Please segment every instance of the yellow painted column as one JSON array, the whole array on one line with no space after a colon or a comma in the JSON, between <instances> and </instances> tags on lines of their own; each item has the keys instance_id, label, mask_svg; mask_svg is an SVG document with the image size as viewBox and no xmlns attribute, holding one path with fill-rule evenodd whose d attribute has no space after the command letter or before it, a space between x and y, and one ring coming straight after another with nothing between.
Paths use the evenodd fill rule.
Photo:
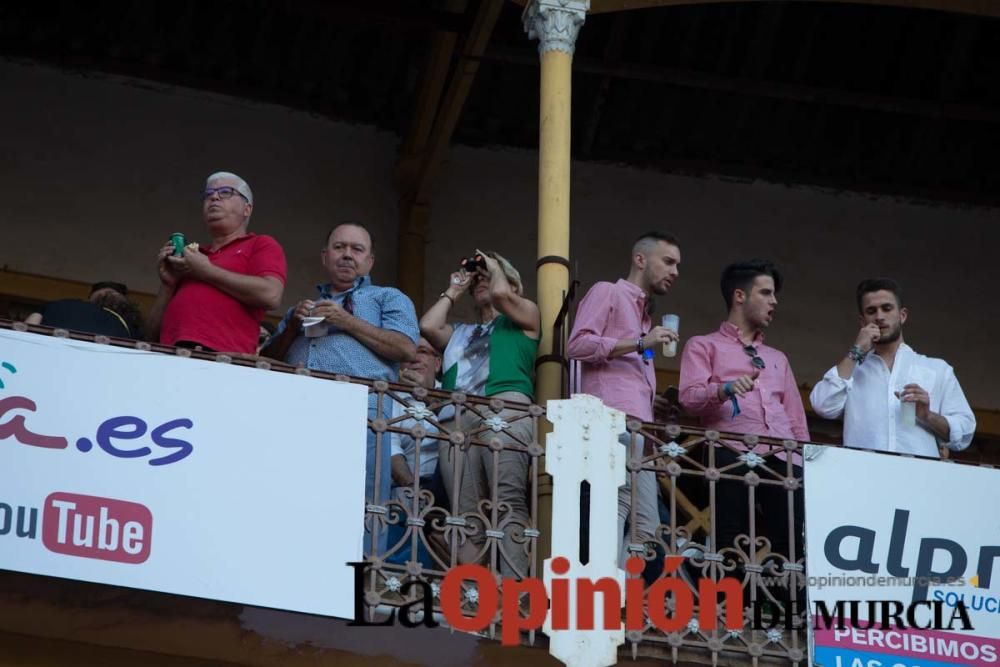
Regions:
<instances>
[{"instance_id":1,"label":"yellow painted column","mask_svg":"<svg viewBox=\"0 0 1000 667\"><path fill-rule=\"evenodd\" d=\"M538 213L538 245L537 292L542 324L542 337L538 353L540 361L536 378L536 401L543 406L550 400L561 398L563 367L559 360L551 358L554 343L553 325L569 285L571 120L572 55L576 37L589 7L588 0L531 0L524 10L523 20L529 37L538 39L541 62ZM551 553L550 530L552 523L552 479L544 474L539 477L538 527L541 531L538 564Z\"/></svg>"},{"instance_id":2,"label":"yellow painted column","mask_svg":"<svg viewBox=\"0 0 1000 667\"><path fill-rule=\"evenodd\" d=\"M554 343L550 328L554 322L569 284L569 268L558 260L568 260L570 232L570 145L571 55L558 51L549 51L542 56L541 71L538 210L538 239L537 254L540 261L537 271L538 299L546 334L541 341L539 353L544 355L552 353ZM554 359L539 366L536 390L540 401L561 398L562 367Z\"/></svg>"}]
</instances>

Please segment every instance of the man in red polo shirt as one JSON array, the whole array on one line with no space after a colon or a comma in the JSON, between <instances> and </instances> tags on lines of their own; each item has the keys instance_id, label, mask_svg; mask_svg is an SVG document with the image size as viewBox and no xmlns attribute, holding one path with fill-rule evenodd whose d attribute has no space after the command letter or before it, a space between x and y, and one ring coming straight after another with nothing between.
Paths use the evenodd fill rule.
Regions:
<instances>
[{"instance_id":1,"label":"man in red polo shirt","mask_svg":"<svg viewBox=\"0 0 1000 667\"><path fill-rule=\"evenodd\" d=\"M226 172L217 172L208 177L203 195L203 218L213 241L208 247L189 244L180 256L175 256L172 242L162 246L158 256L160 289L149 316L149 335L163 344L193 347L198 346L213 351L255 354L260 324L266 312L280 306L286 277L286 260L281 246L271 237L246 232L253 207L253 195L247 183L237 175Z\"/></svg>"}]
</instances>

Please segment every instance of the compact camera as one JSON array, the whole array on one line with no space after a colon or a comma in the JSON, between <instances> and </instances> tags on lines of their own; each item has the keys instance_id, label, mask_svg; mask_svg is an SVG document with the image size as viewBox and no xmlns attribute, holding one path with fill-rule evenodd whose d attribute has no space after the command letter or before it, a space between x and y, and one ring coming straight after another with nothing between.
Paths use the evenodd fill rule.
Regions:
<instances>
[{"instance_id":1,"label":"compact camera","mask_svg":"<svg viewBox=\"0 0 1000 667\"><path fill-rule=\"evenodd\" d=\"M474 253L472 256L462 259L460 263L461 268L463 269L468 273L474 273L481 267L485 268L486 264L482 254L478 253Z\"/></svg>"}]
</instances>

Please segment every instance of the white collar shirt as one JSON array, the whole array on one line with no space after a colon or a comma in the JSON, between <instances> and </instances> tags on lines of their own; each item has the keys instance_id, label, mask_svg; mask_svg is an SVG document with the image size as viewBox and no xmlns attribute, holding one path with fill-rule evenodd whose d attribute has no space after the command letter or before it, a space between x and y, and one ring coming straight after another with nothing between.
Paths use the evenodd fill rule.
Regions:
<instances>
[{"instance_id":1,"label":"white collar shirt","mask_svg":"<svg viewBox=\"0 0 1000 667\"><path fill-rule=\"evenodd\" d=\"M429 436L437 435L438 429L434 423L454 419L454 405L447 405L438 410L437 414L429 410L425 402L417 400L409 394L401 394L400 398L406 403L393 402L391 416L391 425L408 430L420 425ZM390 435L391 455L403 455L409 468L420 477L428 477L433 475L438 463L439 440L434 437L422 437L420 445L420 460L417 466L417 442L411 433L401 433L393 431ZM428 401L434 403L435 399Z\"/></svg>"},{"instance_id":2,"label":"white collar shirt","mask_svg":"<svg viewBox=\"0 0 1000 667\"><path fill-rule=\"evenodd\" d=\"M949 423L949 440L940 444L957 451L964 449L971 443L976 427L975 418L951 366L942 360L921 355L904 343L897 350L892 369L876 354L872 353L854 369L849 379L840 378L836 367L830 369L811 391L810 400L817 415L830 419L844 417L843 443L847 446L939 458L939 441L932 433L919 425L907 425L902 418L899 399L894 394L907 384L917 384L927 391L930 401L929 409L943 417Z\"/></svg>"}]
</instances>

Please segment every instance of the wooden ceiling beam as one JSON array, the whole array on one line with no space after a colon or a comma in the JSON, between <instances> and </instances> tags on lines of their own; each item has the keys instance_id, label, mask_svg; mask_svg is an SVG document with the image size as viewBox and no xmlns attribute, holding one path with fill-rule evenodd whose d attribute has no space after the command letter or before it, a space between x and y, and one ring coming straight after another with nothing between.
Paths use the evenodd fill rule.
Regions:
<instances>
[{"instance_id":1,"label":"wooden ceiling beam","mask_svg":"<svg viewBox=\"0 0 1000 667\"><path fill-rule=\"evenodd\" d=\"M439 30L460 33L468 28L463 12L430 8L411 0L380 0L376 2L369 0L355 0L351 2L329 2L329 0L287 0L283 4L285 11L330 22L355 24L360 23L378 24L380 27L405 31L432 31Z\"/></svg>"},{"instance_id":2,"label":"wooden ceiling beam","mask_svg":"<svg viewBox=\"0 0 1000 667\"><path fill-rule=\"evenodd\" d=\"M417 199L421 201L429 199L430 189L439 169L480 66L484 54L504 4L504 0L482 0L472 26L465 38L463 47L438 113L428 143L426 154L418 180Z\"/></svg>"},{"instance_id":3,"label":"wooden ceiling beam","mask_svg":"<svg viewBox=\"0 0 1000 667\"><path fill-rule=\"evenodd\" d=\"M620 86L621 90L616 90L615 104L608 111L610 115L605 114L605 134L612 141L624 135L622 128L631 124L646 127L661 123L670 124L677 107L677 101L672 99L672 104L666 106L661 110L652 110L641 105L645 87L639 82L632 81ZM644 62L650 61L661 46L661 41L666 31L666 17L661 13L655 13L643 19L634 29L634 38L637 43L637 60ZM685 46L698 36L700 22L697 17L691 24L689 31L684 31ZM698 12L696 16L700 16L704 12Z\"/></svg>"},{"instance_id":4,"label":"wooden ceiling beam","mask_svg":"<svg viewBox=\"0 0 1000 667\"><path fill-rule=\"evenodd\" d=\"M938 86L938 98L949 102L955 100L967 78L968 66L979 38L982 23L970 17L963 17L955 26L940 75ZM927 119L922 122L916 132L906 161L920 169L928 166L929 162L937 156L945 138L947 127Z\"/></svg>"},{"instance_id":5,"label":"wooden ceiling beam","mask_svg":"<svg viewBox=\"0 0 1000 667\"><path fill-rule=\"evenodd\" d=\"M783 16L785 5L780 3L770 3L757 13L754 35L741 71L742 76L752 80L763 79L771 60L775 38ZM741 104L736 119L730 126L730 136L732 141L737 142L744 137L749 138L752 152L759 154L762 147L770 144L770 138L762 132L746 132L748 123L753 122L753 112L750 104Z\"/></svg>"},{"instance_id":6,"label":"wooden ceiling beam","mask_svg":"<svg viewBox=\"0 0 1000 667\"><path fill-rule=\"evenodd\" d=\"M429 227L432 184L438 173L497 21L504 5L504 0L481 0L471 27L463 39L460 53L453 69L450 65L458 49L458 42L445 34L435 33L412 125L403 145L394 176L394 185L399 197L399 243L397 267L397 284L413 301L418 311L422 311L425 276L425 248ZM452 71L450 81L446 76Z\"/></svg>"},{"instance_id":7,"label":"wooden ceiling beam","mask_svg":"<svg viewBox=\"0 0 1000 667\"><path fill-rule=\"evenodd\" d=\"M962 13L993 17L1000 17L1000 4L994 0L795 0L799 2L832 2L844 4L882 5L910 9L936 10L957 13ZM770 0L591 0L590 14L594 14L677 6L745 2L762 2ZM520 5L524 5L526 0L512 0Z\"/></svg>"},{"instance_id":8,"label":"wooden ceiling beam","mask_svg":"<svg viewBox=\"0 0 1000 667\"><path fill-rule=\"evenodd\" d=\"M591 153L605 104L609 95L612 78L604 75L600 80L597 93L593 98L583 136L581 147L581 154L588 157ZM605 45L603 61L606 65L613 65L617 63L621 56L625 43L625 36L627 31L630 14L623 13L614 17L609 38Z\"/></svg>"},{"instance_id":9,"label":"wooden ceiling beam","mask_svg":"<svg viewBox=\"0 0 1000 667\"><path fill-rule=\"evenodd\" d=\"M820 86L752 79L709 72L690 70L676 67L652 66L629 63L606 65L598 59L579 59L574 61L574 72L625 79L639 80L718 92L794 101L822 105L854 108L923 117L992 123L1000 123L1000 109L851 91ZM521 49L506 47L493 47L483 56L483 60L525 65L537 67L537 58Z\"/></svg>"}]
</instances>

